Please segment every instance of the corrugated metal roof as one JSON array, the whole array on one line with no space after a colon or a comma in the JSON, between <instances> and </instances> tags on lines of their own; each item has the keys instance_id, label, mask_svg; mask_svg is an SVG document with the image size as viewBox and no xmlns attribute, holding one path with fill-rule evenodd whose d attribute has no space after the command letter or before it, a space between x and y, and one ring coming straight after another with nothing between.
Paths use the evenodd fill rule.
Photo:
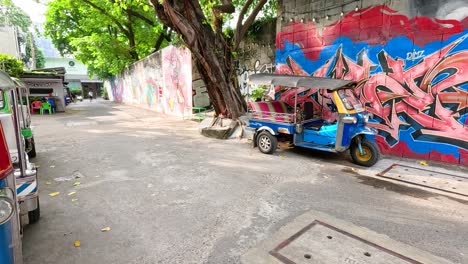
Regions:
<instances>
[{"instance_id":1,"label":"corrugated metal roof","mask_svg":"<svg viewBox=\"0 0 468 264\"><path fill-rule=\"evenodd\" d=\"M249 76L249 83L259 85L266 85L285 86L295 88L295 87L314 88L331 90L335 90L340 88L344 86L349 86L356 83L355 81L337 79L325 78L309 76L287 75L273 74L265 74L254 74Z\"/></svg>"}]
</instances>

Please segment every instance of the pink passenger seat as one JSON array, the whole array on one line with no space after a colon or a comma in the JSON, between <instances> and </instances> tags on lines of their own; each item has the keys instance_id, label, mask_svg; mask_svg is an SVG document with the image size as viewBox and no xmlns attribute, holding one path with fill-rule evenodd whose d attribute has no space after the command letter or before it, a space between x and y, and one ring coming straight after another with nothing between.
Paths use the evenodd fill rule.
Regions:
<instances>
[{"instance_id":1,"label":"pink passenger seat","mask_svg":"<svg viewBox=\"0 0 468 264\"><path fill-rule=\"evenodd\" d=\"M292 122L292 118L288 114L287 106L285 102L281 101L269 101L267 102L253 102L249 103L249 108L252 112L252 117L255 119L267 120L279 122Z\"/></svg>"}]
</instances>

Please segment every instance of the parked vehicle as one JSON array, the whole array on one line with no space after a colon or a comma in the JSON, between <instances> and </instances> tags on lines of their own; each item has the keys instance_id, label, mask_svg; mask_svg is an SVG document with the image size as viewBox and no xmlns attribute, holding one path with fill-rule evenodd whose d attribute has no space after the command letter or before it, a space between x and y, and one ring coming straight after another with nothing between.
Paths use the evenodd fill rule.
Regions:
<instances>
[{"instance_id":1,"label":"parked vehicle","mask_svg":"<svg viewBox=\"0 0 468 264\"><path fill-rule=\"evenodd\" d=\"M31 117L29 95L29 88L20 80L16 78L12 78L16 86L16 91L18 96L20 108L19 109L20 115L20 119L21 133L25 140L25 148L27 153L30 158L36 157L36 150L33 133L31 125Z\"/></svg>"},{"instance_id":2,"label":"parked vehicle","mask_svg":"<svg viewBox=\"0 0 468 264\"><path fill-rule=\"evenodd\" d=\"M372 166L379 160L380 154L378 146L367 137L376 135L376 130L367 126L369 115L357 97L353 89L357 83L352 81L314 77L268 74L254 74L249 77L249 85L267 85L282 86L291 91L294 98L294 105L290 112L286 103L282 101L258 102L250 103L249 126L255 130L253 141L260 151L267 154L271 154L276 150L279 140L285 141L295 146L331 152L344 152L349 150L354 163L364 166ZM297 103L299 87L301 94L309 94L307 90L314 89L323 97L329 98L332 103L328 106L319 107L328 107L332 112L339 113L336 121L323 120L322 113L314 113L314 104L309 101L302 102L302 105Z\"/></svg>"},{"instance_id":3,"label":"parked vehicle","mask_svg":"<svg viewBox=\"0 0 468 264\"><path fill-rule=\"evenodd\" d=\"M70 89L68 88L64 88L64 96L65 106L69 105L72 101L72 97L70 91Z\"/></svg>"},{"instance_id":4,"label":"parked vehicle","mask_svg":"<svg viewBox=\"0 0 468 264\"><path fill-rule=\"evenodd\" d=\"M15 169L14 174L16 178L16 190L20 208L20 213L22 224L33 223L39 221L40 213L38 191L37 170L34 164L30 162L25 148L26 142L25 138L22 133L21 127L25 124L27 119L22 117L22 113L21 109L25 108L18 105L18 91L15 84L9 76L0 70L0 98L2 98L0 106L4 106L0 112L0 119L4 132L10 155L11 160Z\"/></svg>"},{"instance_id":5,"label":"parked vehicle","mask_svg":"<svg viewBox=\"0 0 468 264\"><path fill-rule=\"evenodd\" d=\"M77 94L76 99L82 102L83 100L83 96L82 95L78 95Z\"/></svg>"},{"instance_id":6,"label":"parked vehicle","mask_svg":"<svg viewBox=\"0 0 468 264\"><path fill-rule=\"evenodd\" d=\"M21 226L20 223L17 197L15 191L15 178L13 165L10 158L5 136L3 132L3 128L0 121L0 263L5 264L19 264L23 263L22 258ZM3 84L0 82L0 89Z\"/></svg>"}]
</instances>

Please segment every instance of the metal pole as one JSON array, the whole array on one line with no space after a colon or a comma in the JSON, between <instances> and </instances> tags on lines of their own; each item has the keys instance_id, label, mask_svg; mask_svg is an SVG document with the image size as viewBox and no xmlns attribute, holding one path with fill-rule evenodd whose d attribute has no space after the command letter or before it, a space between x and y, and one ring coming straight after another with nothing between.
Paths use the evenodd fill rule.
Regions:
<instances>
[{"instance_id":1,"label":"metal pole","mask_svg":"<svg viewBox=\"0 0 468 264\"><path fill-rule=\"evenodd\" d=\"M294 124L298 123L297 122L297 91L298 91L297 87L293 89L295 89L295 94L294 109L294 118L295 116Z\"/></svg>"},{"instance_id":2,"label":"metal pole","mask_svg":"<svg viewBox=\"0 0 468 264\"><path fill-rule=\"evenodd\" d=\"M25 176L25 170L24 163L25 159L24 154L24 148L22 142L22 136L20 128L18 109L18 102L15 89L11 89L12 97L12 101L13 105L12 107L13 111L13 115L15 128L16 142L18 154L19 164L21 174L21 178Z\"/></svg>"}]
</instances>

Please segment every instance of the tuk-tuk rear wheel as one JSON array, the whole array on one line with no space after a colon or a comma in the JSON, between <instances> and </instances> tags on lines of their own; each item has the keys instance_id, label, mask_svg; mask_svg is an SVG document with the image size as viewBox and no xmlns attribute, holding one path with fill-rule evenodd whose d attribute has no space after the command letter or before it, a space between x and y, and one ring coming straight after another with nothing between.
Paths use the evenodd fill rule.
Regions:
<instances>
[{"instance_id":1,"label":"tuk-tuk rear wheel","mask_svg":"<svg viewBox=\"0 0 468 264\"><path fill-rule=\"evenodd\" d=\"M29 157L29 158L33 158L36 157L37 153L36 155L36 149L34 139L33 137L30 142L31 144L31 150L27 153Z\"/></svg>"},{"instance_id":2,"label":"tuk-tuk rear wheel","mask_svg":"<svg viewBox=\"0 0 468 264\"><path fill-rule=\"evenodd\" d=\"M257 137L257 145L260 151L265 154L271 154L275 152L276 151L278 142L276 137L267 131L262 131Z\"/></svg>"},{"instance_id":3,"label":"tuk-tuk rear wheel","mask_svg":"<svg viewBox=\"0 0 468 264\"><path fill-rule=\"evenodd\" d=\"M37 198L37 208L35 210L28 212L29 224L33 224L39 221L40 217L40 207L39 198Z\"/></svg>"},{"instance_id":4,"label":"tuk-tuk rear wheel","mask_svg":"<svg viewBox=\"0 0 468 264\"><path fill-rule=\"evenodd\" d=\"M366 139L362 139L361 142L361 146L363 153L363 154L360 153L357 141L353 141L353 144L351 145L350 152L353 162L357 164L362 166L369 167L373 166L380 158L380 153L377 145L373 142Z\"/></svg>"}]
</instances>

